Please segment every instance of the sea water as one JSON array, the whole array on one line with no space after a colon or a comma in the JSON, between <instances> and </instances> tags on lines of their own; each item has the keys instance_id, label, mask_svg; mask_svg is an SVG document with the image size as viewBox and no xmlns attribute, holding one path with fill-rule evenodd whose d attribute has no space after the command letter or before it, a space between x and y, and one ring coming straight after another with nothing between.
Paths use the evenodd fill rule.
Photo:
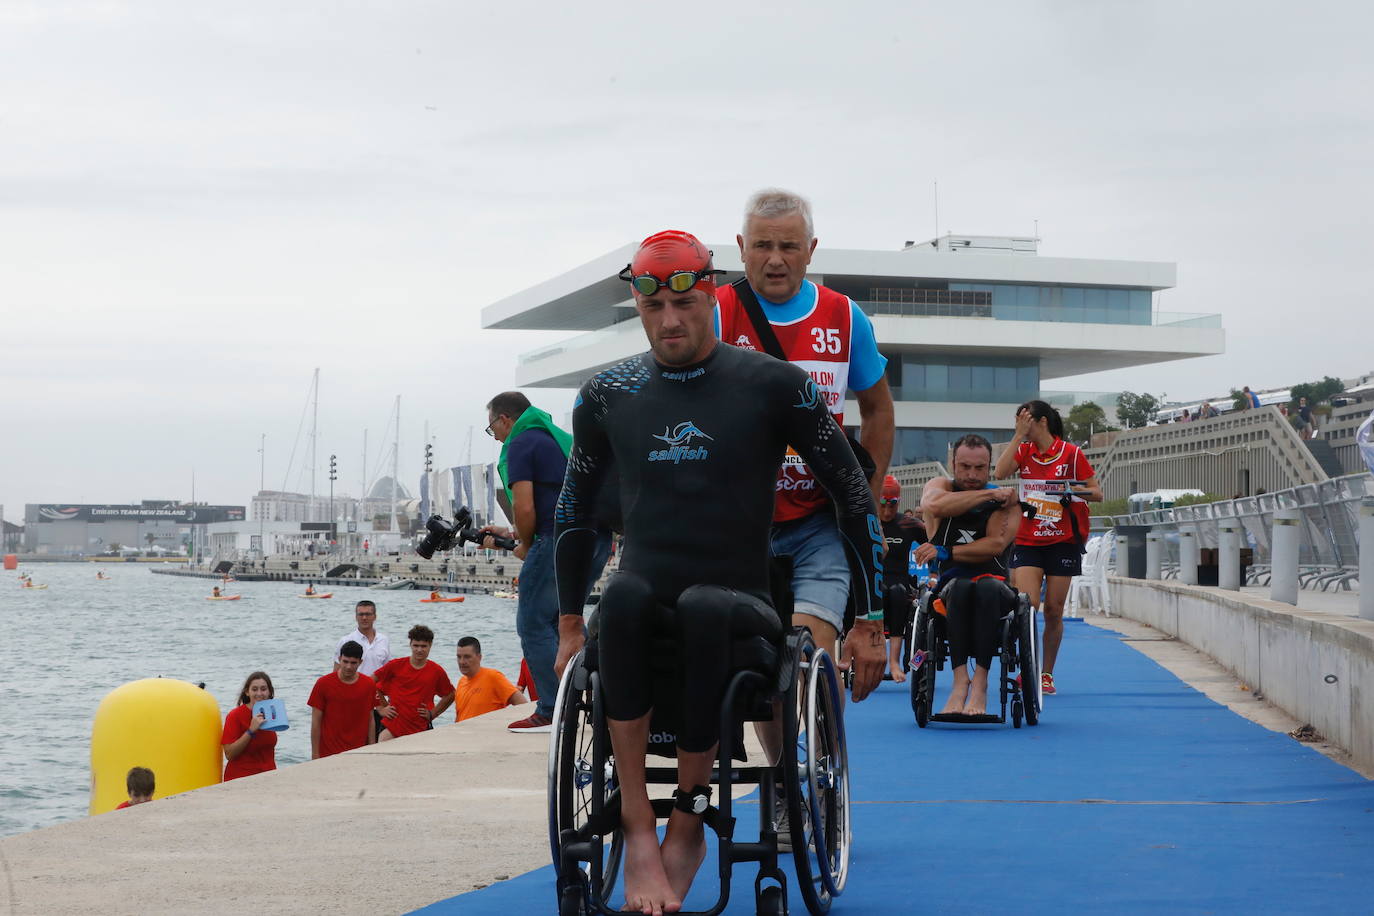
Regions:
<instances>
[{"instance_id":1,"label":"sea water","mask_svg":"<svg viewBox=\"0 0 1374 916\"><path fill-rule=\"evenodd\" d=\"M309 760L311 713L306 701L317 678L331 671L337 642L355 628L354 604L365 597L378 605L377 630L389 636L394 658L409 654L406 632L415 624L427 625L437 634L430 658L457 680L456 643L461 636L474 635L482 642L484 666L497 668L515 682L520 660L514 600L469 594L464 603L419 603L427 592L333 588L333 599L302 600L304 586L286 582L231 582L153 574L145 564L33 563L0 573L0 616L6 652L0 700L0 836L6 836L86 816L89 802L89 741L94 713L105 694L128 681L160 676L201 683L216 700L222 717L234 706L247 674L260 669L271 676L277 697L285 702L291 727L277 736L276 763L279 768ZM226 594L242 594L240 601L206 601L215 584ZM28 573L47 590L22 590L18 572ZM454 723L451 709L436 728ZM98 582L96 575L102 568L112 579Z\"/></svg>"}]
</instances>

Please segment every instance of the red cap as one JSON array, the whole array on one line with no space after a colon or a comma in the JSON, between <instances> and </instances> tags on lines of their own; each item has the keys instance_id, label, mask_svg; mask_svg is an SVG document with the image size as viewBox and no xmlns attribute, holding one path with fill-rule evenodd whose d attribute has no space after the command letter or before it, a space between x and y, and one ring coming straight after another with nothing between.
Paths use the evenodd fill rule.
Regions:
<instances>
[{"instance_id":1,"label":"red cap","mask_svg":"<svg viewBox=\"0 0 1374 916\"><path fill-rule=\"evenodd\" d=\"M881 492L881 497L885 499L899 499L901 495L901 485L893 475L887 475L884 480Z\"/></svg>"},{"instance_id":2,"label":"red cap","mask_svg":"<svg viewBox=\"0 0 1374 916\"><path fill-rule=\"evenodd\" d=\"M654 234L643 240L630 265L630 275L637 276L647 273L665 280L673 273L679 271L704 271L712 268L712 254L692 233L676 230L666 230ZM699 279L693 288L699 288L714 296L716 287L712 276Z\"/></svg>"}]
</instances>

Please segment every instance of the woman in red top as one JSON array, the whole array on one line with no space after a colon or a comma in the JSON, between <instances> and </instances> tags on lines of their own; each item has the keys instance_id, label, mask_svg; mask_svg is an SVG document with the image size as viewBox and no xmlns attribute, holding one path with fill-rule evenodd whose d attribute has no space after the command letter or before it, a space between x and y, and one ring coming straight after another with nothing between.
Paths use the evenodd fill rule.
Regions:
<instances>
[{"instance_id":1,"label":"woman in red top","mask_svg":"<svg viewBox=\"0 0 1374 916\"><path fill-rule=\"evenodd\" d=\"M275 747L278 738L275 732L263 730L261 726L265 720L262 715L253 715L253 707L259 701L275 698L274 689L270 678L265 672L257 671L248 676L238 697L238 705L227 714L221 738L222 748L227 762L223 777L224 781L275 769Z\"/></svg>"},{"instance_id":2,"label":"woman in red top","mask_svg":"<svg viewBox=\"0 0 1374 916\"><path fill-rule=\"evenodd\" d=\"M1068 507L1062 505L1058 496L1037 499L1029 492L1026 500L1036 507L1036 518L1023 518L1016 540L1011 563L1014 587L1037 602L1044 582L1044 655L1042 669L1042 692L1055 694L1053 671L1063 634L1063 612L1072 577L1081 574L1082 545L1086 542L1090 523L1085 501L1101 501L1103 497L1095 473L1078 446L1063 440L1063 422L1058 412L1044 401L1031 400L1017 409L1015 435L996 463L995 478L1008 479L1016 472L1022 480L1079 482L1071 488L1076 495Z\"/></svg>"}]
</instances>

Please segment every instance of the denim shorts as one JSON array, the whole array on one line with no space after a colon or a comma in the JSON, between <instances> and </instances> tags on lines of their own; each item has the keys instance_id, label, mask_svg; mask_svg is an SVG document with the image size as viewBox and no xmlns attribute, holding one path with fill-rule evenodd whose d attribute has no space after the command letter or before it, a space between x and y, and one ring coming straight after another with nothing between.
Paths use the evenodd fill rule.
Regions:
<instances>
[{"instance_id":1,"label":"denim shorts","mask_svg":"<svg viewBox=\"0 0 1374 916\"><path fill-rule=\"evenodd\" d=\"M831 511L822 511L802 519L775 525L771 536L771 551L774 556L790 556L793 564L792 587L794 612L812 615L832 625L838 633L843 633L843 618L850 587L850 571L836 522Z\"/></svg>"}]
</instances>

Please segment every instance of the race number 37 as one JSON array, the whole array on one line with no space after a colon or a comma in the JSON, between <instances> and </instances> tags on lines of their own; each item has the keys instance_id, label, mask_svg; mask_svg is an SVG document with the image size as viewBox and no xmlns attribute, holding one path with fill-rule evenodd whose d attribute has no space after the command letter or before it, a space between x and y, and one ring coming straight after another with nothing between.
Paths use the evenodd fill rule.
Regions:
<instances>
[{"instance_id":1,"label":"race number 37","mask_svg":"<svg viewBox=\"0 0 1374 916\"><path fill-rule=\"evenodd\" d=\"M810 329L814 337L813 350L818 353L838 354L841 350L841 339L837 329L823 329L818 327Z\"/></svg>"}]
</instances>

